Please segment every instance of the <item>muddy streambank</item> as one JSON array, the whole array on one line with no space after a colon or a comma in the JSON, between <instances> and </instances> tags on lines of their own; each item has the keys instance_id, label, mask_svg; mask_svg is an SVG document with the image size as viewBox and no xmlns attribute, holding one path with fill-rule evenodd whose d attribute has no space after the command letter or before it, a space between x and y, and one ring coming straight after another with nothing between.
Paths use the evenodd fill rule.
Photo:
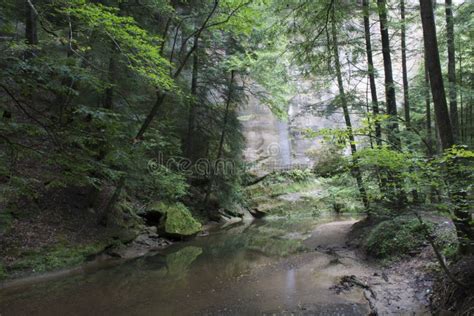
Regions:
<instances>
[{"instance_id":1,"label":"muddy streambank","mask_svg":"<svg viewBox=\"0 0 474 316\"><path fill-rule=\"evenodd\" d=\"M112 266L72 275L7 287L0 289L0 314L5 315L158 315L245 315L252 314L365 315L376 312L381 315L396 314L429 314L428 297L430 286L419 266L408 272L398 266L391 268L383 268L365 258L350 242L352 228L357 218L330 215L316 218L289 219L283 218L260 220L228 228L194 240L173 245L159 253L150 254Z\"/></svg>"},{"instance_id":2,"label":"muddy streambank","mask_svg":"<svg viewBox=\"0 0 474 316\"><path fill-rule=\"evenodd\" d=\"M353 228L357 221L339 221L318 226L310 238L305 241L308 247L313 248L318 252L326 255L325 259L328 263L320 271L326 275L330 275L332 284L328 284L328 290L340 295L345 295L349 292L359 292L369 309L371 314L388 315L425 315L430 314L430 298L433 279L424 268L425 264L431 261L430 256L422 251L417 257L407 258L385 267L367 258L360 249L359 240L354 240L358 227Z\"/></svg>"}]
</instances>

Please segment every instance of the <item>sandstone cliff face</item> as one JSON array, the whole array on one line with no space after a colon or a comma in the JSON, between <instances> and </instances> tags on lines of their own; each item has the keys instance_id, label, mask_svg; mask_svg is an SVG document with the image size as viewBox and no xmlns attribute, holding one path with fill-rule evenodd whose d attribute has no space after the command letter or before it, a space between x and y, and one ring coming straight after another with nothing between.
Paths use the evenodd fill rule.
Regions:
<instances>
[{"instance_id":1,"label":"sandstone cliff face","mask_svg":"<svg viewBox=\"0 0 474 316\"><path fill-rule=\"evenodd\" d=\"M321 146L321 138L310 139L305 136L305 130L310 129L317 131L323 128L343 128L345 124L341 109L330 106L332 102L338 93L336 82L333 78L317 76L311 79L303 78L298 68L294 66L290 71L294 79L296 91L289 101L286 119L279 120L269 108L262 104L254 96L249 95L246 104L240 109L240 117L246 142L246 148L244 152L244 158L257 174L262 174L277 169L282 169L296 167L312 167L315 158L307 154ZM357 102L351 101L351 119L354 127L358 126L364 113L371 101L368 80L361 72L367 69L365 53L355 56L355 52L347 50L341 46L340 58L343 65L345 92L357 97ZM408 70L409 79L413 78L420 70L423 61L421 24L411 23L407 25ZM372 41L377 90L380 110L384 111L385 98L383 60L381 54L380 33L377 17L372 15ZM391 42L392 64L396 85L397 101L400 117L403 117L402 72L400 38L400 34L391 29ZM351 23L357 30L359 37L363 32L362 17L360 21L355 21ZM368 139L358 139L362 146L368 143ZM417 9L412 9L412 14L417 18ZM392 21L398 21L399 16L391 16ZM415 2L409 2L412 7Z\"/></svg>"},{"instance_id":2,"label":"sandstone cliff face","mask_svg":"<svg viewBox=\"0 0 474 316\"><path fill-rule=\"evenodd\" d=\"M261 104L255 97L250 96L240 112L240 117L246 142L246 148L244 152L244 158L249 164L251 169L258 174L276 170L298 167L303 168L312 166L313 160L308 154L310 150L321 147L321 140L317 138L308 138L304 132L308 129L317 130L324 128L344 127L343 117L337 111L327 116L319 110L322 104L329 103L334 96L326 91L318 93L312 93L310 84L303 81L297 84L297 94L289 101L287 118L280 119L273 114L269 108Z\"/></svg>"}]
</instances>

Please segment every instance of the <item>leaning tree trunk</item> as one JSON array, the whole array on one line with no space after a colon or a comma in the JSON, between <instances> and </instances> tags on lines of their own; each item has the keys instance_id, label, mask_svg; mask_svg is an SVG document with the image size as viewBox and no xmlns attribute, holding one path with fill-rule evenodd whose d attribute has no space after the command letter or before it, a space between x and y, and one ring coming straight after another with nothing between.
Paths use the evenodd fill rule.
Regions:
<instances>
[{"instance_id":1,"label":"leaning tree trunk","mask_svg":"<svg viewBox=\"0 0 474 316\"><path fill-rule=\"evenodd\" d=\"M447 39L448 61L448 73L449 89L449 93L450 105L449 103L450 116L453 134L454 139L457 140L459 137L459 125L458 121L457 100L456 82L455 63L455 55L454 32L454 26L452 6L452 0L445 0L446 10L445 8L446 16L446 25Z\"/></svg>"},{"instance_id":2,"label":"leaning tree trunk","mask_svg":"<svg viewBox=\"0 0 474 316\"><path fill-rule=\"evenodd\" d=\"M449 116L441 69L433 10L432 4L431 0L420 0L420 9L423 31L425 51L434 106L437 125L441 141L442 147L445 151L455 144ZM474 253L474 228L472 224L472 219L466 197L466 189L461 185L466 176L461 166L464 162L462 158L456 157L452 157L447 161L448 169L448 182L450 186L450 197L453 204L454 222L460 244L460 252L470 254Z\"/></svg>"},{"instance_id":3,"label":"leaning tree trunk","mask_svg":"<svg viewBox=\"0 0 474 316\"><path fill-rule=\"evenodd\" d=\"M351 153L353 157L353 171L364 207L366 208L369 215L369 204L365 187L364 186L361 172L356 155L357 151L355 140L353 133L351 120L348 108L347 100L343 84L340 61L336 26L334 12L334 6L332 9L332 19L331 23L332 27L332 38L333 50L335 65L335 69L336 73L340 99L343 112L349 140L350 143Z\"/></svg>"}]
</instances>

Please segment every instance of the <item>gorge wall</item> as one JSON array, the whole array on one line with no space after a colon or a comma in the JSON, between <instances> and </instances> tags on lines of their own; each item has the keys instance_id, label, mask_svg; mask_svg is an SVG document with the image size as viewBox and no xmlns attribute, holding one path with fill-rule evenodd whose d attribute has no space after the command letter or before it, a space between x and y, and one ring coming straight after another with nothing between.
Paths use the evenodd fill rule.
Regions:
<instances>
[{"instance_id":1,"label":"gorge wall","mask_svg":"<svg viewBox=\"0 0 474 316\"><path fill-rule=\"evenodd\" d=\"M246 103L240 110L240 117L246 142L246 147L244 151L244 158L251 170L258 174L263 174L276 169L299 168L311 167L314 163L314 156L311 152L321 147L321 138L307 138L304 131L308 129L317 131L323 128L340 128L345 126L341 108L331 107L331 103L338 94L336 79L318 76L309 79L302 76L300 70L294 65L288 71L292 74L295 93L289 99L287 107L287 117L283 119L277 118L266 105L260 103L256 97L249 95ZM345 90L356 96L357 101L350 102L352 125L357 127L371 101L368 79L366 74L361 74L367 67L365 53L358 53L341 48L340 56L343 67ZM417 74L422 66L422 37L421 24L411 23L407 27L407 44L409 56L407 65L409 80ZM376 17L371 17L372 27L371 31L379 108L384 112L385 97L383 60L381 50L379 27ZM399 113L403 116L403 100L401 52L401 41L399 32L391 30L391 43L392 65L394 72ZM363 33L362 21L356 21L351 24L356 29L359 36Z\"/></svg>"}]
</instances>

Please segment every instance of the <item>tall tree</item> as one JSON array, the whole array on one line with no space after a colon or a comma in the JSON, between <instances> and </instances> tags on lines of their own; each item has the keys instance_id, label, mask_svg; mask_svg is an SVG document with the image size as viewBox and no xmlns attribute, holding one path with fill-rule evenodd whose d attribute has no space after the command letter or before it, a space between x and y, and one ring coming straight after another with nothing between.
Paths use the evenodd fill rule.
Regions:
<instances>
[{"instance_id":1,"label":"tall tree","mask_svg":"<svg viewBox=\"0 0 474 316\"><path fill-rule=\"evenodd\" d=\"M351 149L351 153L353 157L353 166L352 166L354 174L363 204L368 210L369 206L366 190L363 183L362 174L356 157L357 149L353 132L352 124L348 107L347 99L343 83L339 52L339 46L337 34L337 28L335 16L335 4L333 3L331 10L331 26L332 44L335 69L339 94L339 98L342 108Z\"/></svg>"},{"instance_id":2,"label":"tall tree","mask_svg":"<svg viewBox=\"0 0 474 316\"><path fill-rule=\"evenodd\" d=\"M377 92L375 80L373 57L371 40L370 27L370 23L369 0L363 0L364 28L368 69L369 81L371 94L372 106L372 111L375 117L379 114L379 110ZM375 124L375 132L376 142L378 146L382 146L382 140L381 127L379 122L376 117Z\"/></svg>"},{"instance_id":3,"label":"tall tree","mask_svg":"<svg viewBox=\"0 0 474 316\"><path fill-rule=\"evenodd\" d=\"M34 5L34 0L25 0L25 34L26 42L30 45L37 45L38 43L37 17L37 13L35 8Z\"/></svg>"},{"instance_id":4,"label":"tall tree","mask_svg":"<svg viewBox=\"0 0 474 316\"><path fill-rule=\"evenodd\" d=\"M442 147L445 151L455 144L449 116L441 69L433 10L433 5L431 0L420 0L420 11L423 29L424 43L430 82L435 112L436 120ZM463 162L454 155L453 157L448 156L448 180L450 183L450 197L453 204L453 213L454 217L453 221L455 225L460 247L462 253L470 254L474 253L474 226L472 223L472 216L469 210L469 206L466 200L466 191L462 181L467 175L460 166Z\"/></svg>"},{"instance_id":5,"label":"tall tree","mask_svg":"<svg viewBox=\"0 0 474 316\"><path fill-rule=\"evenodd\" d=\"M427 66L426 55L425 53L424 60L424 69L425 67L424 73L425 85L425 97L426 125L427 141L426 139L428 154L431 158L434 152L433 153L432 131L431 112L430 97L429 76Z\"/></svg>"},{"instance_id":6,"label":"tall tree","mask_svg":"<svg viewBox=\"0 0 474 316\"><path fill-rule=\"evenodd\" d=\"M34 6L33 0L24 0L25 8L25 40L28 45L33 46L38 44L38 33L37 22L38 18L36 9ZM34 54L34 48L29 47L25 52L24 55L25 58L31 58Z\"/></svg>"},{"instance_id":7,"label":"tall tree","mask_svg":"<svg viewBox=\"0 0 474 316\"><path fill-rule=\"evenodd\" d=\"M454 29L454 22L452 6L452 0L445 0L446 26L447 43L448 57L448 71L449 93L449 97L450 101L449 106L450 116L454 139L457 140L459 137L459 125L458 121L457 100L456 78L455 65L455 52Z\"/></svg>"},{"instance_id":8,"label":"tall tree","mask_svg":"<svg viewBox=\"0 0 474 316\"><path fill-rule=\"evenodd\" d=\"M150 125L154 119L167 96L167 93L157 90L156 95L156 99L154 104L141 126L135 137L137 140L141 139ZM208 25L212 16L214 15L219 5L219 0L214 0L212 7L201 25L195 32L195 38L199 38ZM185 67L189 58L197 47L193 45L191 49L184 55L176 70L172 75L172 79L177 79ZM184 51L182 46L182 49L179 51Z\"/></svg>"},{"instance_id":9,"label":"tall tree","mask_svg":"<svg viewBox=\"0 0 474 316\"><path fill-rule=\"evenodd\" d=\"M441 141L442 148L445 149L450 148L454 143L454 139L447 105L439 55L438 45L433 10L433 5L431 0L420 0L420 11L422 23L424 43L427 67L429 75L432 96L434 105L436 121Z\"/></svg>"},{"instance_id":10,"label":"tall tree","mask_svg":"<svg viewBox=\"0 0 474 316\"><path fill-rule=\"evenodd\" d=\"M112 109L113 107L114 92L114 88L113 84L115 80L116 72L116 60L115 47L113 44L110 53L108 69L108 73L107 73L109 85L105 90L103 104L104 108L108 109Z\"/></svg>"},{"instance_id":11,"label":"tall tree","mask_svg":"<svg viewBox=\"0 0 474 316\"><path fill-rule=\"evenodd\" d=\"M386 4L386 0L377 0L378 11L379 13L382 49L385 77L385 84L386 106L387 113L390 117L388 127L388 138L393 147L399 149L401 145L399 135L398 137L399 128L397 120L397 110L395 90L393 76L390 46L390 41L388 29L387 11Z\"/></svg>"},{"instance_id":12,"label":"tall tree","mask_svg":"<svg viewBox=\"0 0 474 316\"><path fill-rule=\"evenodd\" d=\"M215 163L211 167L211 173L209 176L209 181L203 203L206 208L209 200L217 174L218 169L218 165L223 156L224 150L224 146L226 135L228 131L228 124L231 108L230 108L233 101L234 86L235 78L235 71L231 69L230 73L230 77L228 85L225 106L223 122L216 154Z\"/></svg>"},{"instance_id":13,"label":"tall tree","mask_svg":"<svg viewBox=\"0 0 474 316\"><path fill-rule=\"evenodd\" d=\"M187 136L185 142L186 145L185 150L185 154L187 158L192 158L194 138L195 121L197 101L197 89L198 75L199 59L198 52L199 38L195 36L193 47L194 45L193 62L192 67L191 88L190 92L192 99L189 106L188 121L188 127Z\"/></svg>"},{"instance_id":14,"label":"tall tree","mask_svg":"<svg viewBox=\"0 0 474 316\"><path fill-rule=\"evenodd\" d=\"M406 29L405 6L405 0L401 0L400 4L401 18L401 44L402 66L403 88L404 101L404 105L405 123L408 128L410 125L410 113L409 92L408 79L407 68L406 45Z\"/></svg>"}]
</instances>

